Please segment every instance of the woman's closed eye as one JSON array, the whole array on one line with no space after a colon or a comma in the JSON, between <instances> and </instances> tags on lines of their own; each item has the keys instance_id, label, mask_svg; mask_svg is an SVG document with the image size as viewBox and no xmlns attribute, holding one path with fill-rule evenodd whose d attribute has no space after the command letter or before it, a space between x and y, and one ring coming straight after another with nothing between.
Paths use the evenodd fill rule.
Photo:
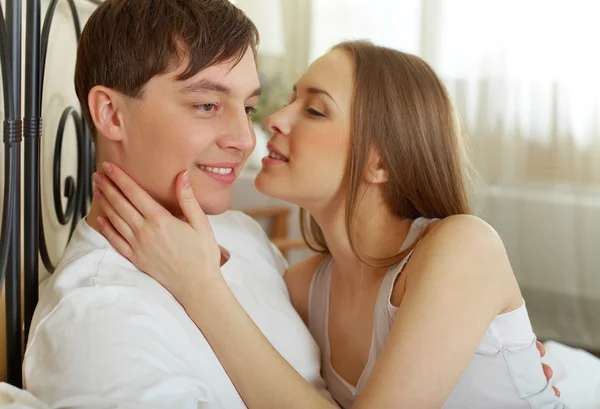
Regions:
<instances>
[{"instance_id":1,"label":"woman's closed eye","mask_svg":"<svg viewBox=\"0 0 600 409\"><path fill-rule=\"evenodd\" d=\"M305 110L309 115L317 117L325 117L327 116L323 113L312 108L306 108Z\"/></svg>"}]
</instances>

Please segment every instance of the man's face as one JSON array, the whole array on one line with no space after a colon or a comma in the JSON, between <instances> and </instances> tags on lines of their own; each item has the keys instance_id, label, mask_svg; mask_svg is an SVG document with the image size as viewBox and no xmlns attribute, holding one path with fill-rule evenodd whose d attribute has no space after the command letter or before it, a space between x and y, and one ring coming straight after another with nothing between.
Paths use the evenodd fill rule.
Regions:
<instances>
[{"instance_id":1,"label":"man's face","mask_svg":"<svg viewBox=\"0 0 600 409\"><path fill-rule=\"evenodd\" d=\"M176 199L175 182L177 175L184 170L188 171L195 196L204 211L208 214L220 214L230 207L232 185L255 146L255 137L251 121L251 114L258 101L260 87L253 52L249 49L238 64L228 63L208 67L186 81L180 81L176 78L184 67L153 78L146 84L142 98L125 98L122 108L122 120L125 133L117 155L120 166L158 201L175 215L180 215L181 211Z\"/></svg>"}]
</instances>

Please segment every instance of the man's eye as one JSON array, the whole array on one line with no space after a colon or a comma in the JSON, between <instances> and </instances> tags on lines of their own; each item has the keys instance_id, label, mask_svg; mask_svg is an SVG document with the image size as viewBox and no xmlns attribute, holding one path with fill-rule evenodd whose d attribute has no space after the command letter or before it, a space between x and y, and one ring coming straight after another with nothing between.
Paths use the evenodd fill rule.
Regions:
<instances>
[{"instance_id":1,"label":"man's eye","mask_svg":"<svg viewBox=\"0 0 600 409\"><path fill-rule=\"evenodd\" d=\"M213 112L217 110L217 104L212 103L209 103L205 104L197 105L196 108L201 111L204 112L208 113Z\"/></svg>"},{"instance_id":2,"label":"man's eye","mask_svg":"<svg viewBox=\"0 0 600 409\"><path fill-rule=\"evenodd\" d=\"M252 117L257 111L258 110L254 107L250 106L246 106L245 108L246 114L250 117Z\"/></svg>"}]
</instances>

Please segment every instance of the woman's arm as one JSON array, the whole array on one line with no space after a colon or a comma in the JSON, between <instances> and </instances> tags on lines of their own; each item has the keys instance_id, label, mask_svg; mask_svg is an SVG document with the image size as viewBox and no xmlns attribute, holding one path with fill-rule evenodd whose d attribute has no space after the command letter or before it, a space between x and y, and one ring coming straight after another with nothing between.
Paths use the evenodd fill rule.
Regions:
<instances>
[{"instance_id":1,"label":"woman's arm","mask_svg":"<svg viewBox=\"0 0 600 409\"><path fill-rule=\"evenodd\" d=\"M507 294L512 294L513 277L501 240L491 228L477 218L457 215L440 222L420 244L406 270L408 280L402 305L383 352L365 389L353 407L373 409L441 407L468 364L492 319L507 306ZM147 268L141 268L160 282L176 296L203 333L249 408L335 408L311 387L276 351L245 312L222 278L218 264L203 262L201 269L191 267L197 264L199 255L213 255L213 241L208 240L202 211L194 200L182 200L190 195L178 180L178 196L187 219L194 222L186 230L176 218L152 210L145 197L137 192L126 175L116 167L109 175L120 190L105 180L97 183L103 194L101 204L111 219L102 223L104 233L120 252ZM137 221L133 232L143 232L144 240L125 240L113 226L130 223L119 216L131 213L125 208L129 203L138 208L143 207L144 222ZM171 255L163 248L168 243L176 243L170 247Z\"/></svg>"},{"instance_id":2,"label":"woman's arm","mask_svg":"<svg viewBox=\"0 0 600 409\"><path fill-rule=\"evenodd\" d=\"M274 348L243 309L223 279L219 280L207 291L180 300L189 316L199 327L249 409L311 408L318 409L338 409L314 389ZM199 304L198 297L202 297L203 301Z\"/></svg>"},{"instance_id":3,"label":"woman's arm","mask_svg":"<svg viewBox=\"0 0 600 409\"><path fill-rule=\"evenodd\" d=\"M456 384L472 358L491 321L506 307L510 300L520 296L513 285L512 274L500 239L489 227L477 219L463 216L444 220L421 244L413 256L403 301L385 347L365 388L353 408L383 409L396 408L425 409L441 407ZM333 407L318 395L273 348L239 305L225 283L221 281L212 291L212 298L200 304L192 299L183 301L190 316L200 327L249 408L328 408Z\"/></svg>"},{"instance_id":4,"label":"woman's arm","mask_svg":"<svg viewBox=\"0 0 600 409\"><path fill-rule=\"evenodd\" d=\"M501 240L497 234L483 221L471 216L452 216L441 221L420 243L405 270L406 278L406 290L394 324L368 383L355 404L356 408L438 408L442 406L462 375L475 353L480 342L494 317L506 309L516 308L523 302Z\"/></svg>"}]
</instances>

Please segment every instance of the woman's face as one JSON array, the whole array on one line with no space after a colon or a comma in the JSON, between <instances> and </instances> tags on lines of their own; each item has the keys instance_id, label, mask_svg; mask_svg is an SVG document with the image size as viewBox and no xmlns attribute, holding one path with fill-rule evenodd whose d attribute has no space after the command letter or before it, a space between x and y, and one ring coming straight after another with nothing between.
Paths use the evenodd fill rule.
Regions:
<instances>
[{"instance_id":1,"label":"woman's face","mask_svg":"<svg viewBox=\"0 0 600 409\"><path fill-rule=\"evenodd\" d=\"M308 209L327 207L339 193L344 178L348 154L350 147L350 117L353 93L353 63L348 54L341 50L334 50L324 55L312 64L296 84L289 104L268 118L267 124L272 136L268 144L269 156L263 159L263 167L256 179L256 187L267 195L299 205Z\"/></svg>"}]
</instances>

